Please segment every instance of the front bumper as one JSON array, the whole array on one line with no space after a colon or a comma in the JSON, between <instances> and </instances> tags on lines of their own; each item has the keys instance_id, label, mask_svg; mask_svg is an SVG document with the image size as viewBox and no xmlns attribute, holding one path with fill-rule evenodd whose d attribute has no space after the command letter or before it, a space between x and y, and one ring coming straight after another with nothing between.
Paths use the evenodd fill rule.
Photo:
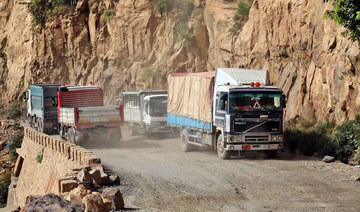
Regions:
<instances>
[{"instance_id":1,"label":"front bumper","mask_svg":"<svg viewBox=\"0 0 360 212\"><path fill-rule=\"evenodd\" d=\"M227 144L225 148L226 150L233 151L250 151L267 150L276 150L284 148L282 143L278 143L276 144Z\"/></svg>"}]
</instances>

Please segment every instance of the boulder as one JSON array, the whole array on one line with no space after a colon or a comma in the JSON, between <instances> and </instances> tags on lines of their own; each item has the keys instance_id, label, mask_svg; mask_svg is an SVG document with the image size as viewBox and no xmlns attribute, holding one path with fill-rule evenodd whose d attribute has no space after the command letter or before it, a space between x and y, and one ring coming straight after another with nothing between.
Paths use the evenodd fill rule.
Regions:
<instances>
[{"instance_id":1,"label":"boulder","mask_svg":"<svg viewBox=\"0 0 360 212\"><path fill-rule=\"evenodd\" d=\"M115 204L113 200L108 198L104 198L104 197L102 198L107 210L109 211L114 210L115 210Z\"/></svg>"},{"instance_id":2,"label":"boulder","mask_svg":"<svg viewBox=\"0 0 360 212\"><path fill-rule=\"evenodd\" d=\"M101 172L98 170L92 170L88 173L90 174L94 184L96 185L100 185L101 183Z\"/></svg>"},{"instance_id":3,"label":"boulder","mask_svg":"<svg viewBox=\"0 0 360 212\"><path fill-rule=\"evenodd\" d=\"M80 184L79 186L71 191L72 194L73 192L73 194L78 196L82 198L86 196L88 194L87 190L88 190L84 185Z\"/></svg>"},{"instance_id":4,"label":"boulder","mask_svg":"<svg viewBox=\"0 0 360 212\"><path fill-rule=\"evenodd\" d=\"M25 205L26 205L33 201L42 197L41 195L30 195L26 197Z\"/></svg>"},{"instance_id":5,"label":"boulder","mask_svg":"<svg viewBox=\"0 0 360 212\"><path fill-rule=\"evenodd\" d=\"M88 185L92 183L92 178L88 171L84 169L83 169L78 173L77 177L78 181L83 184L88 184Z\"/></svg>"},{"instance_id":6,"label":"boulder","mask_svg":"<svg viewBox=\"0 0 360 212\"><path fill-rule=\"evenodd\" d=\"M121 193L119 189L120 188L114 187L109 187L111 188L106 188L104 189L102 194L103 198L107 198L108 199L113 200L113 201L115 205L115 210L119 210L123 208L124 208L124 201Z\"/></svg>"},{"instance_id":7,"label":"boulder","mask_svg":"<svg viewBox=\"0 0 360 212\"><path fill-rule=\"evenodd\" d=\"M68 201L63 199L57 195L52 193L53 194L48 194L40 198L38 198L30 202L29 204L25 205L22 211L52 211L71 212L79 212L84 211L85 208L83 204L76 203Z\"/></svg>"},{"instance_id":8,"label":"boulder","mask_svg":"<svg viewBox=\"0 0 360 212\"><path fill-rule=\"evenodd\" d=\"M79 203L81 204L82 202L82 197L79 196L74 194L71 192L70 192L65 199L69 201Z\"/></svg>"},{"instance_id":9,"label":"boulder","mask_svg":"<svg viewBox=\"0 0 360 212\"><path fill-rule=\"evenodd\" d=\"M96 212L100 211L103 212L108 211L104 203L100 194L101 193L95 192L91 193L93 194L89 194L84 197L82 201L82 202L85 206L85 211L88 212Z\"/></svg>"},{"instance_id":10,"label":"boulder","mask_svg":"<svg viewBox=\"0 0 360 212\"><path fill-rule=\"evenodd\" d=\"M108 175L106 174L102 174L101 177L101 185L102 185L106 186L111 185L111 180L110 180Z\"/></svg>"},{"instance_id":11,"label":"boulder","mask_svg":"<svg viewBox=\"0 0 360 212\"><path fill-rule=\"evenodd\" d=\"M108 175L105 173L103 164L92 164L91 166L91 170L90 172L98 170L100 173L100 175L101 181L96 183L99 185L103 185L108 186L106 185L111 185L111 182Z\"/></svg>"},{"instance_id":12,"label":"boulder","mask_svg":"<svg viewBox=\"0 0 360 212\"><path fill-rule=\"evenodd\" d=\"M112 175L109 177L112 184L115 185L120 185L120 180L119 176L115 175Z\"/></svg>"},{"instance_id":13,"label":"boulder","mask_svg":"<svg viewBox=\"0 0 360 212\"><path fill-rule=\"evenodd\" d=\"M360 175L358 176L353 176L353 180L356 181L360 181Z\"/></svg>"},{"instance_id":14,"label":"boulder","mask_svg":"<svg viewBox=\"0 0 360 212\"><path fill-rule=\"evenodd\" d=\"M78 186L78 182L75 180L64 180L60 182L60 185L61 193L69 192Z\"/></svg>"},{"instance_id":15,"label":"boulder","mask_svg":"<svg viewBox=\"0 0 360 212\"><path fill-rule=\"evenodd\" d=\"M334 162L335 161L335 157L329 156L328 155L326 156L321 160L326 163Z\"/></svg>"}]
</instances>

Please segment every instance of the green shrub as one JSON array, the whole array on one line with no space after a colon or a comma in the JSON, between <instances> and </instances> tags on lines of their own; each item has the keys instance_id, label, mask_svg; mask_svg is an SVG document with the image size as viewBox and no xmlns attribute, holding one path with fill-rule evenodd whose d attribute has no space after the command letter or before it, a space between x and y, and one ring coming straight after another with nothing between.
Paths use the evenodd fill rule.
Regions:
<instances>
[{"instance_id":1,"label":"green shrub","mask_svg":"<svg viewBox=\"0 0 360 212\"><path fill-rule=\"evenodd\" d=\"M345 163L354 162L352 163L360 164L360 124L359 120L351 120L345 122L337 127L336 128L336 132L333 136L331 133L334 129L334 125L327 122L318 124L314 127L306 129L302 128L297 128L284 131L284 146L289 152L293 153L297 152L307 156L312 156L316 152L320 157L327 155L335 156L337 159ZM304 126L311 126L306 121Z\"/></svg>"},{"instance_id":2,"label":"green shrub","mask_svg":"<svg viewBox=\"0 0 360 212\"><path fill-rule=\"evenodd\" d=\"M239 15L244 16L248 16L250 11L250 9L253 3L253 0L245 1L247 0L239 0L238 4L238 8L237 11Z\"/></svg>"},{"instance_id":3,"label":"green shrub","mask_svg":"<svg viewBox=\"0 0 360 212\"><path fill-rule=\"evenodd\" d=\"M57 14L60 9L67 5L72 5L76 4L76 1L68 0L31 0L30 4L28 6L28 10L31 15L32 15L33 19L32 18L33 25L37 25L39 24L43 26L44 26L49 16L52 16Z\"/></svg>"},{"instance_id":4,"label":"green shrub","mask_svg":"<svg viewBox=\"0 0 360 212\"><path fill-rule=\"evenodd\" d=\"M192 41L195 36L195 32L194 34L193 30L190 30L185 22L179 21L181 22L177 22L175 26L175 30L178 35L179 39L181 40L185 39L187 41Z\"/></svg>"},{"instance_id":5,"label":"green shrub","mask_svg":"<svg viewBox=\"0 0 360 212\"><path fill-rule=\"evenodd\" d=\"M250 9L253 2L253 0L245 1L247 0L240 0L238 3L237 13L234 15L233 20L233 24L231 28L230 27L230 32L235 33L242 29L246 22L248 21Z\"/></svg>"},{"instance_id":6,"label":"green shrub","mask_svg":"<svg viewBox=\"0 0 360 212\"><path fill-rule=\"evenodd\" d=\"M324 18L330 17L332 19L337 23L345 27L346 31L342 33L342 35L347 36L349 36L351 40L358 41L359 45L360 43L360 5L358 1L359 0L333 0L332 7L333 5L333 10L327 10L324 15ZM324 0L324 2L328 2L328 0Z\"/></svg>"},{"instance_id":7,"label":"green shrub","mask_svg":"<svg viewBox=\"0 0 360 212\"><path fill-rule=\"evenodd\" d=\"M289 152L293 153L297 152L303 155L312 156L316 151L319 155L323 156L327 154L334 154L334 150L335 146L332 142L331 137L331 130L333 129L333 125L327 122L325 123L321 123L314 127L310 129L305 129L297 128L290 130L286 130L284 133L284 147L289 150Z\"/></svg>"},{"instance_id":8,"label":"green shrub","mask_svg":"<svg viewBox=\"0 0 360 212\"><path fill-rule=\"evenodd\" d=\"M24 135L24 134L22 129L21 131L17 133L12 135L9 139L9 144L8 144L10 159L14 161L17 158L18 154L16 153L16 149L21 147L22 142Z\"/></svg>"},{"instance_id":9,"label":"green shrub","mask_svg":"<svg viewBox=\"0 0 360 212\"><path fill-rule=\"evenodd\" d=\"M45 25L47 18L48 11L47 13L47 11L49 7L49 4L47 0L31 0L30 4L28 6L28 10L32 16L33 17L32 21L34 25L40 24L41 25Z\"/></svg>"},{"instance_id":10,"label":"green shrub","mask_svg":"<svg viewBox=\"0 0 360 212\"><path fill-rule=\"evenodd\" d=\"M103 22L106 23L107 23L107 21L111 19L115 16L115 12L114 9L108 9L110 10L105 10L101 17L102 17Z\"/></svg>"},{"instance_id":11,"label":"green shrub","mask_svg":"<svg viewBox=\"0 0 360 212\"><path fill-rule=\"evenodd\" d=\"M156 10L162 15L167 12L169 8L167 0L156 0L155 3Z\"/></svg>"},{"instance_id":12,"label":"green shrub","mask_svg":"<svg viewBox=\"0 0 360 212\"><path fill-rule=\"evenodd\" d=\"M5 182L0 182L0 208L6 207L7 202L8 192L9 184Z\"/></svg>"},{"instance_id":13,"label":"green shrub","mask_svg":"<svg viewBox=\"0 0 360 212\"><path fill-rule=\"evenodd\" d=\"M43 147L41 150L42 151L38 153L36 157L36 159L37 163L41 163L43 159L43 155L44 149Z\"/></svg>"},{"instance_id":14,"label":"green shrub","mask_svg":"<svg viewBox=\"0 0 360 212\"><path fill-rule=\"evenodd\" d=\"M355 153L352 159L352 160L356 165L360 165L360 148L358 148Z\"/></svg>"},{"instance_id":15,"label":"green shrub","mask_svg":"<svg viewBox=\"0 0 360 212\"><path fill-rule=\"evenodd\" d=\"M341 125L336 128L336 132L333 137L332 140L333 142L336 146L336 153L337 159L345 163L348 163L355 153L355 150L358 150L360 147L360 123L354 120L349 120L351 121L347 121Z\"/></svg>"},{"instance_id":16,"label":"green shrub","mask_svg":"<svg viewBox=\"0 0 360 212\"><path fill-rule=\"evenodd\" d=\"M146 67L148 68L145 68L141 71L140 76L140 81L144 82L148 81L152 78L154 73L153 69L150 68L150 67Z\"/></svg>"}]
</instances>

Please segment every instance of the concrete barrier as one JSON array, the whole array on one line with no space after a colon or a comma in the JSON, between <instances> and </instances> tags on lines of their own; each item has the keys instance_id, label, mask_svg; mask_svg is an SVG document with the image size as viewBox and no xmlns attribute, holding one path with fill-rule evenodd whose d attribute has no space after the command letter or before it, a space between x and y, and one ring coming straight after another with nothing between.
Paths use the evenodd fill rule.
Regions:
<instances>
[{"instance_id":1,"label":"concrete barrier","mask_svg":"<svg viewBox=\"0 0 360 212\"><path fill-rule=\"evenodd\" d=\"M100 164L101 162L100 158L90 151L86 149L64 141L62 141L46 134L38 132L33 129L28 127L24 127L24 138L21 148L17 149L17 153L19 154L18 160L14 169L15 177L18 177L17 181L12 183L13 189L9 198L12 199L13 204L20 206L24 206L26 197L30 195L44 195L49 193L62 194L77 186L76 175L82 169L86 169L92 164ZM41 162L37 161L36 156L42 154L43 158Z\"/></svg>"}]
</instances>

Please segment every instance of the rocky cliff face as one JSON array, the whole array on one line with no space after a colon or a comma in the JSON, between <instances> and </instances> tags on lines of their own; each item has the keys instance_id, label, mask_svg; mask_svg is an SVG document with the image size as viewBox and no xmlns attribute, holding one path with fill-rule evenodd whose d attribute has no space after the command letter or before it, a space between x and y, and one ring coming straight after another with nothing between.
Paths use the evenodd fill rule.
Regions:
<instances>
[{"instance_id":1,"label":"rocky cliff face","mask_svg":"<svg viewBox=\"0 0 360 212\"><path fill-rule=\"evenodd\" d=\"M161 16L157 11L152 0L123 0L119 1L103 0L83 0L78 2L75 8L64 8L49 20L44 28L31 26L31 15L27 11L27 0L0 0L0 56L1 94L3 99L17 99L30 83L50 83L87 84L90 80L103 87L108 103L116 101L122 91L143 88L166 88L166 76L172 72L189 72L210 71L217 67L239 67L265 69L269 70L272 82L283 88L288 98L286 120L299 117L335 120L337 124L356 115L360 101L358 92L360 57L358 45L340 36L342 29L330 20L323 20L322 16L326 9L330 9L331 4L316 0L274 0L254 1L247 23L236 15L237 0L174 0L169 6L169 11ZM115 16L105 23L101 17L104 12L111 9L115 11Z\"/></svg>"}]
</instances>

